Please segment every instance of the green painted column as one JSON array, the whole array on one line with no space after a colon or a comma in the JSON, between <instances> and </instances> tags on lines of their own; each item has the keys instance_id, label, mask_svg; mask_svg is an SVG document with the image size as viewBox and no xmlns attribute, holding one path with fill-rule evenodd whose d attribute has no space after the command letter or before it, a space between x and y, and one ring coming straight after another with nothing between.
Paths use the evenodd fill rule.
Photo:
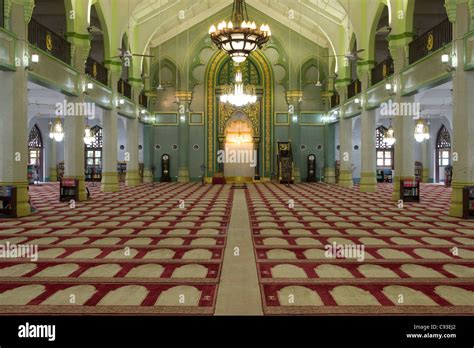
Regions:
<instances>
[{"instance_id":1,"label":"green painted column","mask_svg":"<svg viewBox=\"0 0 474 348\"><path fill-rule=\"evenodd\" d=\"M452 150L453 154L453 170L452 193L450 212L450 216L462 217L463 213L463 188L466 186L474 186L474 139L473 135L474 123L474 105L472 102L472 92L474 89L474 72L464 70L462 57L468 48L464 46L463 36L469 31L469 13L467 4L458 1L455 18L449 16L453 23L453 38L454 54L458 57L459 61L456 71L453 76L453 146Z\"/></svg>"},{"instance_id":2,"label":"green painted column","mask_svg":"<svg viewBox=\"0 0 474 348\"><path fill-rule=\"evenodd\" d=\"M28 143L27 76L27 67L29 62L20 58L20 65L12 72L0 71L1 86L0 91L0 122L1 126L0 149L0 185L17 187L17 213L19 217L31 215L31 208L29 204L28 184L27 177ZM16 48L16 57L23 57L28 54L27 33L26 28L30 18L25 15L27 11L26 5L12 3L10 17L12 21L11 31L17 35Z\"/></svg>"},{"instance_id":3,"label":"green painted column","mask_svg":"<svg viewBox=\"0 0 474 348\"><path fill-rule=\"evenodd\" d=\"M293 174L294 182L298 184L301 180L300 167L300 144L301 122L300 105L303 94L301 91L295 90L293 91L287 91L286 96L289 107L290 135L290 141L292 146L293 154L293 159L294 163L293 168Z\"/></svg>"},{"instance_id":4,"label":"green painted column","mask_svg":"<svg viewBox=\"0 0 474 348\"><path fill-rule=\"evenodd\" d=\"M143 150L144 170L144 183L152 183L154 180L151 168L154 166L153 145L154 147L154 128L152 125L144 124L143 142L144 142Z\"/></svg>"},{"instance_id":5,"label":"green painted column","mask_svg":"<svg viewBox=\"0 0 474 348\"><path fill-rule=\"evenodd\" d=\"M335 150L336 152L336 142L335 135L336 123L334 123L325 125L325 159L324 182L332 184L336 183L335 167L336 155Z\"/></svg>"},{"instance_id":6,"label":"green painted column","mask_svg":"<svg viewBox=\"0 0 474 348\"><path fill-rule=\"evenodd\" d=\"M178 114L179 130L179 148L178 171L178 182L186 183L190 181L189 162L189 154L190 150L189 141L190 136L189 115L189 109L188 107L192 99L192 92L183 91L179 91L176 93L176 97L179 101L179 110Z\"/></svg>"}]
</instances>

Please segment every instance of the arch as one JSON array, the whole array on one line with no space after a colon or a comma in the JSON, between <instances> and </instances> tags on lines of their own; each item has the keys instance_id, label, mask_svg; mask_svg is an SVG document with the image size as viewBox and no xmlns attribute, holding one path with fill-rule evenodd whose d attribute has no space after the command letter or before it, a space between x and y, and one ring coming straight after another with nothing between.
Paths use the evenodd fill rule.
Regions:
<instances>
[{"instance_id":1,"label":"arch","mask_svg":"<svg viewBox=\"0 0 474 348\"><path fill-rule=\"evenodd\" d=\"M304 81L307 72L310 68L314 67L317 69L319 68L318 73L319 71L319 78L320 82L324 85L323 81L326 81L328 68L327 64L316 56L314 56L307 59L303 63L298 73L298 81L302 80L302 85L311 84Z\"/></svg>"},{"instance_id":2,"label":"arch","mask_svg":"<svg viewBox=\"0 0 474 348\"><path fill-rule=\"evenodd\" d=\"M94 137L94 141L90 144L85 144L85 181L101 181L103 152L102 153L103 143L103 129L98 125L91 128L91 133Z\"/></svg>"},{"instance_id":3,"label":"arch","mask_svg":"<svg viewBox=\"0 0 474 348\"><path fill-rule=\"evenodd\" d=\"M98 20L99 28L102 32L101 38L103 46L103 57L102 61L98 60L100 62L109 61L111 56L110 41L109 28L107 24L106 18L101 4L99 1L92 1L89 7L88 16L88 24L89 26L93 25L92 10L94 9L97 15ZM91 43L91 53L93 50L93 43Z\"/></svg>"},{"instance_id":4,"label":"arch","mask_svg":"<svg viewBox=\"0 0 474 348\"><path fill-rule=\"evenodd\" d=\"M179 71L177 66L173 59L169 57L162 57L161 61L157 61L153 63L150 69L151 74L150 76L151 78L150 83L152 88L156 88L159 84L165 82L161 78L163 68L168 68L172 73L173 78L170 84L178 90L179 86L176 86L176 82L179 75Z\"/></svg>"},{"instance_id":5,"label":"arch","mask_svg":"<svg viewBox=\"0 0 474 348\"><path fill-rule=\"evenodd\" d=\"M377 10L370 32L368 50L367 56L369 61L376 61L374 62L379 63L385 59L383 59L377 55L377 32L381 27L381 22L384 17L385 12L387 12L388 20L387 25L390 26L390 9L388 5L382 1L379 2ZM388 48L388 39L387 41L387 50Z\"/></svg>"},{"instance_id":6,"label":"arch","mask_svg":"<svg viewBox=\"0 0 474 348\"><path fill-rule=\"evenodd\" d=\"M36 123L32 128L29 133L28 140L28 176L29 182L42 181L43 179L43 141L41 133L39 128Z\"/></svg>"},{"instance_id":7,"label":"arch","mask_svg":"<svg viewBox=\"0 0 474 348\"><path fill-rule=\"evenodd\" d=\"M443 124L437 134L436 143L436 179L439 183L445 178L444 174L445 168L450 167L451 165L451 151L452 147L451 136L447 127Z\"/></svg>"},{"instance_id":8,"label":"arch","mask_svg":"<svg viewBox=\"0 0 474 348\"><path fill-rule=\"evenodd\" d=\"M273 143L272 139L273 131L272 119L273 111L273 91L274 85L272 68L270 63L261 51L255 51L249 58L257 67L262 77L262 101L258 112L260 115L260 128L255 136L261 137L261 142L260 167L264 177L270 177L272 170L272 163ZM219 114L219 105L217 101L216 94L217 83L218 74L224 64L230 59L226 52L220 50L213 55L208 64L206 71L206 102L207 118L206 127L207 137L206 150L207 176L213 176L217 169L217 150L219 146L219 137L222 136L221 132L222 128L217 118Z\"/></svg>"}]
</instances>

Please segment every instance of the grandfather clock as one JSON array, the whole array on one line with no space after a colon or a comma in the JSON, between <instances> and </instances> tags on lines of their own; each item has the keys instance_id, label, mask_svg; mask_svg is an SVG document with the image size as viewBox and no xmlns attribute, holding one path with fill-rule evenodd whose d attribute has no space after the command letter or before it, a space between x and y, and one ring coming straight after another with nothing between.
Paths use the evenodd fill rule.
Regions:
<instances>
[{"instance_id":1,"label":"grandfather clock","mask_svg":"<svg viewBox=\"0 0 474 348\"><path fill-rule=\"evenodd\" d=\"M171 182L170 169L170 156L167 154L163 154L161 159L162 161L161 178L161 182Z\"/></svg>"},{"instance_id":2,"label":"grandfather clock","mask_svg":"<svg viewBox=\"0 0 474 348\"><path fill-rule=\"evenodd\" d=\"M314 154L310 154L308 157L307 162L307 182L316 182L316 157Z\"/></svg>"}]
</instances>

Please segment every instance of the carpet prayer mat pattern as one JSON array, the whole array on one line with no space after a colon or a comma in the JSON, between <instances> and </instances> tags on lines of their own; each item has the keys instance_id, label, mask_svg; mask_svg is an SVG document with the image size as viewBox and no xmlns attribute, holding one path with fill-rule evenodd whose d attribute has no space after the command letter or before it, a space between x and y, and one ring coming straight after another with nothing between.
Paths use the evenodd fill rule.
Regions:
<instances>
[{"instance_id":1,"label":"carpet prayer mat pattern","mask_svg":"<svg viewBox=\"0 0 474 348\"><path fill-rule=\"evenodd\" d=\"M304 183L289 187L271 184L249 186L246 192L263 304L265 314L343 314L347 315L380 314L474 314L474 221L454 218L447 215L452 190L436 185L421 185L421 203L408 203L401 209L391 200L392 186L387 184L379 185L379 193L360 193L358 188L342 188L333 185Z\"/></svg>"},{"instance_id":2,"label":"carpet prayer mat pattern","mask_svg":"<svg viewBox=\"0 0 474 348\"><path fill-rule=\"evenodd\" d=\"M59 202L59 184L48 184L30 187L32 205L38 210L34 215L19 219L0 219L0 244L14 246L38 245L39 251L38 260L11 258L0 258L0 313L17 314L151 314L177 314L212 315L214 311L234 192L227 186L202 186L195 184L147 184L134 188L122 187L119 193L101 193L98 187L90 187L92 198L71 208L69 204Z\"/></svg>"}]
</instances>

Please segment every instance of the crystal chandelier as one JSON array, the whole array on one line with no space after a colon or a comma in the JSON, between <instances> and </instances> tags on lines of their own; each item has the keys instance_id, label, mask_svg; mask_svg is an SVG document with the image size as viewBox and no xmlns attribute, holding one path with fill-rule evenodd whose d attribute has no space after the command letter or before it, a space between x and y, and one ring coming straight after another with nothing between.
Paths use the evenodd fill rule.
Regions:
<instances>
[{"instance_id":1,"label":"crystal chandelier","mask_svg":"<svg viewBox=\"0 0 474 348\"><path fill-rule=\"evenodd\" d=\"M58 117L56 120L54 126L51 122L50 125L50 131L49 135L50 139L54 139L57 142L61 142L64 138L64 132L60 118Z\"/></svg>"},{"instance_id":2,"label":"crystal chandelier","mask_svg":"<svg viewBox=\"0 0 474 348\"><path fill-rule=\"evenodd\" d=\"M396 140L394 133L394 130L390 122L390 125L384 136L383 142L384 141L388 146L392 146L395 144Z\"/></svg>"},{"instance_id":3,"label":"crystal chandelier","mask_svg":"<svg viewBox=\"0 0 474 348\"><path fill-rule=\"evenodd\" d=\"M256 103L257 97L255 91L255 87L251 85L244 86L241 71L237 71L234 86L224 86L224 94L220 96L220 101L223 103L228 103L237 107L240 107Z\"/></svg>"},{"instance_id":4,"label":"crystal chandelier","mask_svg":"<svg viewBox=\"0 0 474 348\"><path fill-rule=\"evenodd\" d=\"M223 21L216 26L212 25L210 28L209 33L212 40L217 47L227 52L232 58L234 62L239 63L244 62L250 54L258 48L261 49L265 43L267 43L272 35L269 26L264 24L258 29L255 22L250 22L248 16L245 0L234 0L231 22Z\"/></svg>"},{"instance_id":5,"label":"crystal chandelier","mask_svg":"<svg viewBox=\"0 0 474 348\"><path fill-rule=\"evenodd\" d=\"M415 136L415 140L420 143L424 141L424 140L428 140L430 139L429 128L427 124L424 120L420 118L417 122L415 127L415 131L414 136Z\"/></svg>"},{"instance_id":6,"label":"crystal chandelier","mask_svg":"<svg viewBox=\"0 0 474 348\"><path fill-rule=\"evenodd\" d=\"M85 144L87 145L91 145L95 139L95 138L92 133L91 128L87 125L85 128L85 134L83 139Z\"/></svg>"}]
</instances>

